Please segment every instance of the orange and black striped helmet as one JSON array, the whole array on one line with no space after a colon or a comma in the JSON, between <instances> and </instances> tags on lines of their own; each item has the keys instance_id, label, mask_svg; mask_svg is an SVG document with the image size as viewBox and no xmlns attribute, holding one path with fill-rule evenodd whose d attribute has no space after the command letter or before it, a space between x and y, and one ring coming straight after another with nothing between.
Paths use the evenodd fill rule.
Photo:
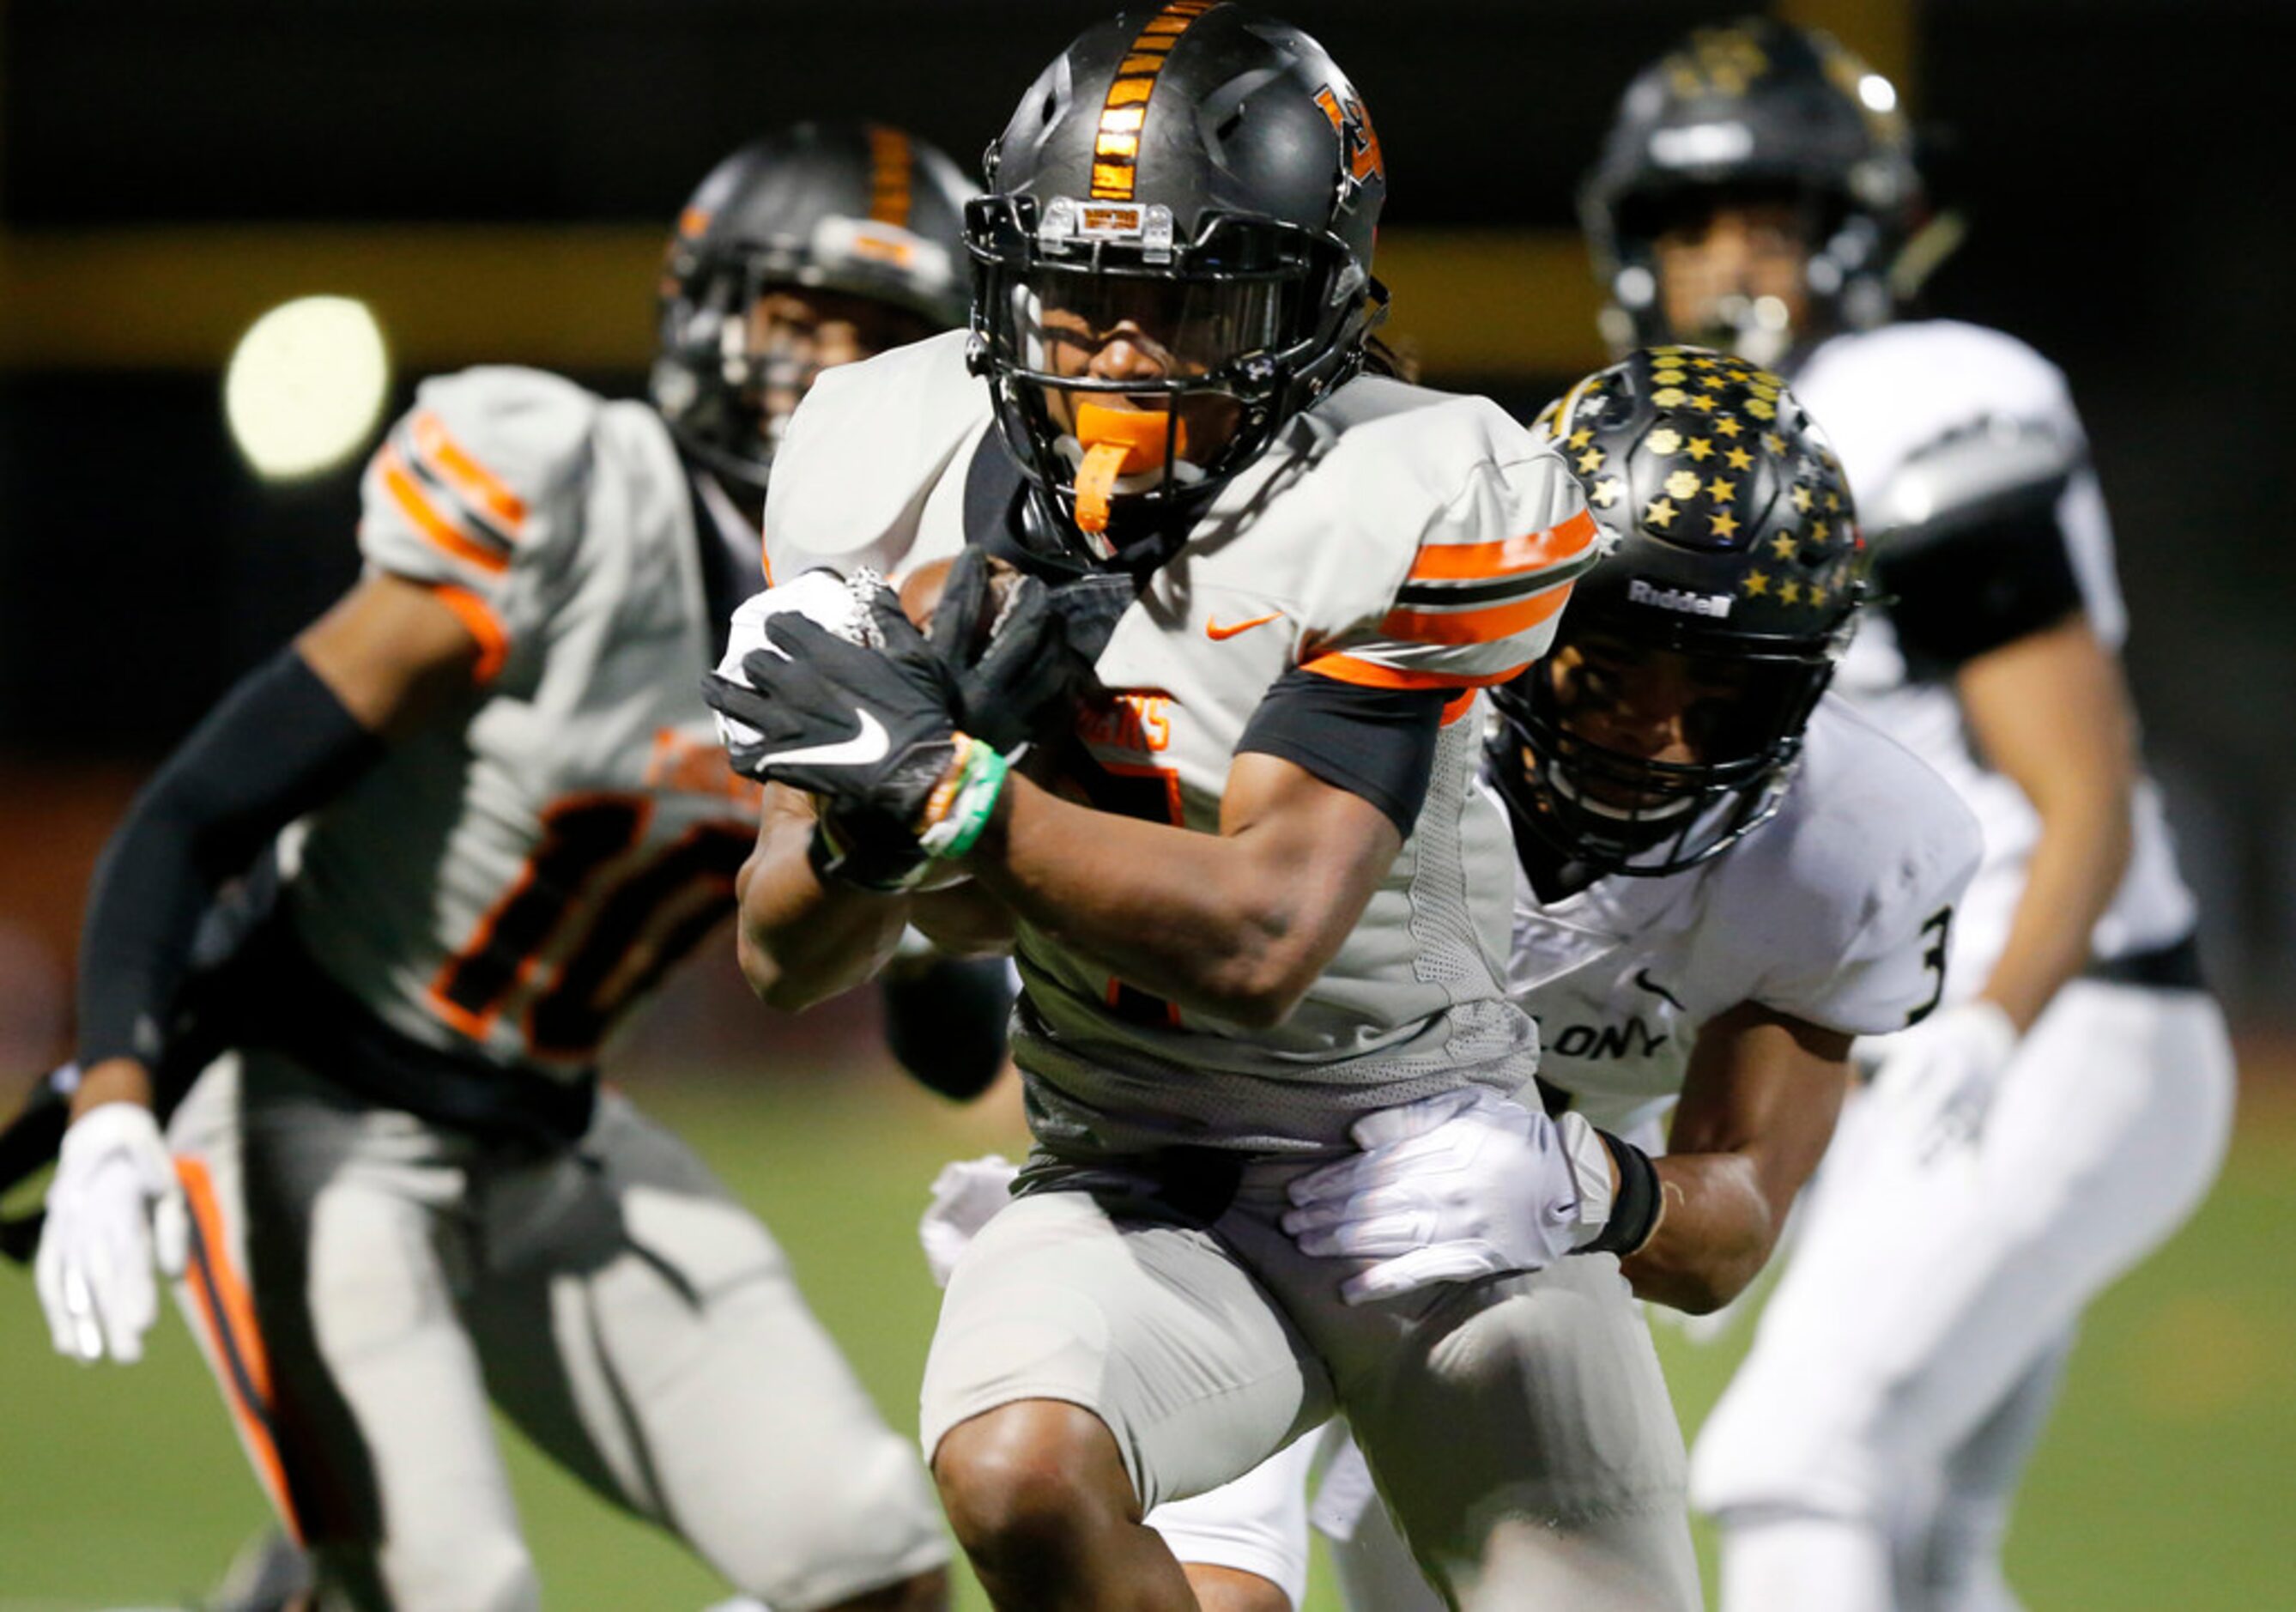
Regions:
<instances>
[{"instance_id":1,"label":"orange and black striped helmet","mask_svg":"<svg viewBox=\"0 0 2296 1612\"><path fill-rule=\"evenodd\" d=\"M966 237L977 270L973 366L991 381L1001 431L1062 540L1103 563L1141 542L1151 557L1226 481L1269 445L1286 421L1358 372L1386 296L1372 276L1374 234L1387 185L1382 152L1362 99L1324 49L1301 30L1234 4L1176 0L1160 7L1129 11L1084 32L1037 77L985 160L988 193L967 210ZM1120 331L1138 332L1160 356L1159 374L1092 369L1078 352L1104 346ZM1095 420L1116 435L1097 440Z\"/></svg>"}]
</instances>

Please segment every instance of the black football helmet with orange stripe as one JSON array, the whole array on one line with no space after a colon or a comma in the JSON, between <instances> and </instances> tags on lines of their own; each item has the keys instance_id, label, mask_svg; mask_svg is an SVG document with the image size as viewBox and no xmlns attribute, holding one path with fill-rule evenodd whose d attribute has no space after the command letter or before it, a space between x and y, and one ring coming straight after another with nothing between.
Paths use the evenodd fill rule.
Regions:
<instances>
[{"instance_id":1,"label":"black football helmet with orange stripe","mask_svg":"<svg viewBox=\"0 0 2296 1612\"><path fill-rule=\"evenodd\" d=\"M1001 433L1030 482L1054 540L1096 563L1153 563L1217 489L1268 446L1285 422L1358 372L1387 297L1371 274L1374 230L1387 185L1380 146L1360 98L1323 47L1300 29L1234 4L1178 0L1160 9L1130 11L1083 33L1033 84L986 160L988 193L968 209L965 236L978 270L972 362L991 384Z\"/></svg>"},{"instance_id":2,"label":"black football helmet with orange stripe","mask_svg":"<svg viewBox=\"0 0 2296 1612\"><path fill-rule=\"evenodd\" d=\"M1769 19L1750 18L1723 27L1699 29L1636 76L1626 91L1580 196L1583 222L1609 300L1603 326L1614 349L1671 341L1704 341L1770 365L1833 329L1865 329L1885 320L1945 247L1941 237L1920 253L1911 250L1929 212L1909 124L1892 84L1824 32ZM1796 211L1808 255L1803 273L1815 329L1790 330L1783 308L1748 296L1724 300L1708 329L1672 329L1665 315L1654 243L1666 225L1724 199L1783 201Z\"/></svg>"},{"instance_id":3,"label":"black football helmet with orange stripe","mask_svg":"<svg viewBox=\"0 0 2296 1612\"><path fill-rule=\"evenodd\" d=\"M977 187L940 151L887 125L854 122L800 124L752 142L723 160L702 182L683 210L666 257L659 295L659 345L651 395L685 451L738 487L761 493L780 432L821 364L812 330L760 310L762 300L776 291L793 291L851 323L867 323L884 346L964 325L968 315L969 280L963 243L963 209Z\"/></svg>"},{"instance_id":4,"label":"black football helmet with orange stripe","mask_svg":"<svg viewBox=\"0 0 2296 1612\"><path fill-rule=\"evenodd\" d=\"M1691 347L1646 349L1580 382L1540 414L1534 429L1570 463L1602 534L1606 556L1577 583L1547 655L1497 690L1488 769L1522 835L1589 872L1660 876L1705 861L1775 813L1799 759L1804 726L1849 643L1865 583L1866 553L1845 477L1823 433L1775 374L1726 354Z\"/></svg>"}]
</instances>

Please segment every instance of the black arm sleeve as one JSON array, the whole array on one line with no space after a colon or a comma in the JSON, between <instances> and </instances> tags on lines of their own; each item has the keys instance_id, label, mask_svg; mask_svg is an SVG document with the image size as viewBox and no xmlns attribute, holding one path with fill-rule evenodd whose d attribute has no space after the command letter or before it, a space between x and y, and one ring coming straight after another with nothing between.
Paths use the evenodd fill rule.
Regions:
<instances>
[{"instance_id":1,"label":"black arm sleeve","mask_svg":"<svg viewBox=\"0 0 2296 1612\"><path fill-rule=\"evenodd\" d=\"M1428 790L1445 705L1455 691L1439 688L1402 690L1361 687L1294 667L1274 684L1247 724L1235 751L1270 754L1292 762L1332 786L1355 794L1380 809L1408 839Z\"/></svg>"},{"instance_id":2,"label":"black arm sleeve","mask_svg":"<svg viewBox=\"0 0 2296 1612\"><path fill-rule=\"evenodd\" d=\"M907 1073L935 1093L966 1101L983 1093L1002 1069L1006 1055L1009 1016L1014 995L1008 962L1002 958L939 959L915 972L889 973L881 979L886 1038L895 1057Z\"/></svg>"},{"instance_id":3,"label":"black arm sleeve","mask_svg":"<svg viewBox=\"0 0 2296 1612\"><path fill-rule=\"evenodd\" d=\"M1944 677L1974 658L2069 618L2083 607L2083 599L2056 509L2065 481L2061 478L2004 493L1925 526L1888 535L1876 554L1875 572L1910 670L1921 677Z\"/></svg>"},{"instance_id":4,"label":"black arm sleeve","mask_svg":"<svg viewBox=\"0 0 2296 1612\"><path fill-rule=\"evenodd\" d=\"M79 1061L84 1066L122 1055L155 1064L165 1049L166 1030L191 963L194 940L217 886L245 869L282 828L339 793L381 755L381 741L363 728L291 647L248 674L171 757L144 791L108 845L94 874L82 937L78 984Z\"/></svg>"}]
</instances>

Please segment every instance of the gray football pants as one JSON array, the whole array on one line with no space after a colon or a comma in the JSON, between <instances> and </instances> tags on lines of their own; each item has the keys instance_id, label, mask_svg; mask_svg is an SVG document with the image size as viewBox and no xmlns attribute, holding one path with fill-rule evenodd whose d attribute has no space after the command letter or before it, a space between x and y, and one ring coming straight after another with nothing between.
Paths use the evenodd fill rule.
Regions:
<instances>
[{"instance_id":1,"label":"gray football pants","mask_svg":"<svg viewBox=\"0 0 2296 1612\"><path fill-rule=\"evenodd\" d=\"M1155 1182L1128 1183L1126 1164L1066 1173L1077 1188L1021 1197L988 1222L954 1270L924 1378L922 1430L928 1452L956 1424L1018 1400L1053 1399L1085 1407L1111 1429L1144 1509L1227 1484L1343 1408L1422 1567L1456 1605L1479 1611L1549 1607L1585 1612L1685 1612L1700 1604L1685 1510L1683 1443L1644 1322L1611 1256L1574 1257L1543 1271L1441 1287L1387 1304L1345 1306L1337 1287L1360 1262L1304 1256L1279 1228L1285 1184L1304 1164L1271 1159L1245 1165L1234 1197L1207 1223L1160 1208Z\"/></svg>"},{"instance_id":2,"label":"gray football pants","mask_svg":"<svg viewBox=\"0 0 2296 1612\"><path fill-rule=\"evenodd\" d=\"M550 1154L490 1147L403 1113L370 1107L277 1054L228 1055L205 1073L169 1129L198 1228L194 1261L178 1295L215 1368L250 1458L286 1521L312 1549L327 1606L472 1612L539 1607L540 1591L489 1422L490 1400L555 1460L605 1498L676 1533L734 1585L785 1612L832 1605L935 1567L947 1555L937 1509L914 1452L882 1420L798 1292L779 1247L683 1145L609 1093L578 1147Z\"/></svg>"}]
</instances>

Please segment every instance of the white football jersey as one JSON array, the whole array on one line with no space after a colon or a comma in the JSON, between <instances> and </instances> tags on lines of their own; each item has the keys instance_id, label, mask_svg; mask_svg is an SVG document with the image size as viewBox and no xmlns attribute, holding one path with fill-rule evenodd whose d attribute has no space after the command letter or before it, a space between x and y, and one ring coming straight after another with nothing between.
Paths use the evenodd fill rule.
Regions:
<instances>
[{"instance_id":1,"label":"white football jersey","mask_svg":"<svg viewBox=\"0 0 2296 1612\"><path fill-rule=\"evenodd\" d=\"M610 403L561 378L519 368L480 368L425 382L367 469L359 541L368 566L428 585L467 622L484 649L466 720L433 720L393 746L380 764L305 824L291 867L287 901L302 943L316 964L393 1028L431 1045L475 1049L484 1059L571 1075L589 1066L604 1033L668 966L730 911L734 876L754 843L761 790L729 771L699 688L718 631L701 545L735 542L739 529L698 533L693 490L660 417L642 403ZM751 579L754 549L742 536L743 556L726 572Z\"/></svg>"},{"instance_id":2,"label":"white football jersey","mask_svg":"<svg viewBox=\"0 0 2296 1612\"><path fill-rule=\"evenodd\" d=\"M1874 506L1911 459L1948 439L1997 423L2029 424L2080 443L2082 429L2061 371L2005 333L1940 319L1834 337L1816 350L1792 384L1833 441L1862 508ZM1950 682L1912 679L1886 615L1869 611L1834 686L1881 727L1926 761L1966 799L1981 825L1987 855L1954 926L1948 1000L1980 989L2005 943L2040 825L2022 791L1973 753ZM2190 933L2196 906L2178 871L2155 785L2144 777L2135 796L2132 860L2119 892L2094 933L2095 954L2108 958L2164 946ZM2088 619L2104 645L2116 650L2127 633L2127 615L2116 579L2109 521L2096 477L2084 464L2067 485L2057 509Z\"/></svg>"},{"instance_id":3,"label":"white football jersey","mask_svg":"<svg viewBox=\"0 0 2296 1612\"><path fill-rule=\"evenodd\" d=\"M1830 1029L1862 1035L1901 1029L1940 999L1952 911L1980 859L1979 827L1951 789L1929 768L1829 694L1812 714L1801 761L1775 817L1736 844L1699 866L1660 878L1607 877L1559 901L1543 902L1519 873L1510 980L1516 999L1540 1024L1540 1079L1573 1095L1575 1107L1600 1126L1650 1144L1680 1089L1701 1027L1718 1014L1750 1001Z\"/></svg>"},{"instance_id":4,"label":"white football jersey","mask_svg":"<svg viewBox=\"0 0 2296 1612\"><path fill-rule=\"evenodd\" d=\"M1118 621L1095 670L1113 697L1078 716L1081 777L1062 779L1105 809L1214 834L1236 744L1272 685L1297 667L1371 687L1454 690L1427 796L1400 855L1334 961L1283 1025L1250 1031L1147 995L1089 956L1023 926L1016 951L1025 991L1016 1011L1015 1047L1040 1139L1084 1149L1128 1152L1180 1144L1275 1150L1339 1147L1354 1115L1476 1081L1513 1090L1535 1065L1534 1032L1504 991L1514 858L1501 810L1476 781L1480 748L1471 690L1511 675L1545 649L1570 580L1596 554L1595 525L1562 461L1488 402L1365 377L1325 398L1230 483ZM797 413L777 462L765 521L770 564L778 578L810 563L902 565L955 552L965 542L964 483L991 425L987 387L966 373L962 333L825 374Z\"/></svg>"}]
</instances>

